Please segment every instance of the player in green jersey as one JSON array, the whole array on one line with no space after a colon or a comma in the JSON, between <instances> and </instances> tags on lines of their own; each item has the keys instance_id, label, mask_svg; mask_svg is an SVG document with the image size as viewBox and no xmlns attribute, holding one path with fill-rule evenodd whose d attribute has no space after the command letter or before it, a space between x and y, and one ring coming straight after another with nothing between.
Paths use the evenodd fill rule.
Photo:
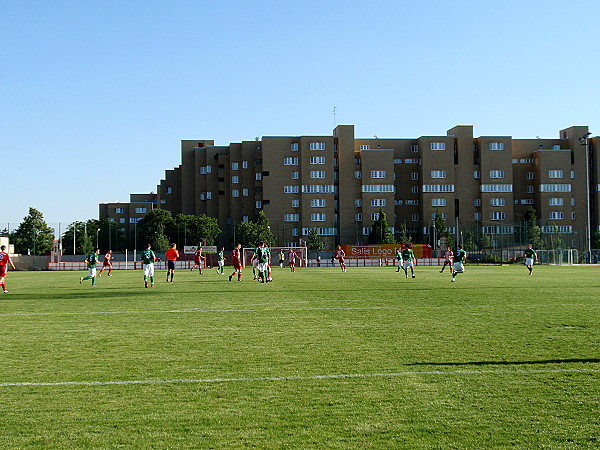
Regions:
<instances>
[{"instance_id":1,"label":"player in green jersey","mask_svg":"<svg viewBox=\"0 0 600 450\"><path fill-rule=\"evenodd\" d=\"M263 241L261 244L256 250L258 250L256 254L258 262L258 274L260 282L264 282L265 283L270 281L268 275L268 269L270 253L270 250Z\"/></svg>"},{"instance_id":2,"label":"player in green jersey","mask_svg":"<svg viewBox=\"0 0 600 450\"><path fill-rule=\"evenodd\" d=\"M397 268L397 272L401 272L400 271L402 267L402 250L403 249L399 248L397 249L396 250L396 258L398 266Z\"/></svg>"},{"instance_id":3,"label":"player in green jersey","mask_svg":"<svg viewBox=\"0 0 600 450\"><path fill-rule=\"evenodd\" d=\"M143 263L144 281L146 289L148 286L148 277L151 283L151 287L154 287L154 263L156 259L155 253L151 249L151 245L152 244L148 243L145 250L142 251L140 258Z\"/></svg>"},{"instance_id":4,"label":"player in green jersey","mask_svg":"<svg viewBox=\"0 0 600 450\"><path fill-rule=\"evenodd\" d=\"M85 260L88 270L88 276L84 277L80 277L80 285L83 281L91 279L92 281L92 286L95 287L96 285L96 266L99 261L99 248L95 248L93 253L89 254Z\"/></svg>"},{"instance_id":5,"label":"player in green jersey","mask_svg":"<svg viewBox=\"0 0 600 450\"><path fill-rule=\"evenodd\" d=\"M411 277L415 279L414 268L414 263L416 263L416 260L410 244L406 244L404 249L401 251L402 267L405 273L405 277L408 278L408 270L410 267L411 273Z\"/></svg>"},{"instance_id":6,"label":"player in green jersey","mask_svg":"<svg viewBox=\"0 0 600 450\"><path fill-rule=\"evenodd\" d=\"M466 260L467 253L463 249L462 245L458 245L457 250L454 255L453 264L452 278L452 282L456 281L457 274L464 272L464 263Z\"/></svg>"},{"instance_id":7,"label":"player in green jersey","mask_svg":"<svg viewBox=\"0 0 600 450\"><path fill-rule=\"evenodd\" d=\"M225 261L224 254L224 247L221 247L220 251L219 251L217 256L218 260L218 268L216 269L217 273L222 274L224 274L224 265Z\"/></svg>"},{"instance_id":8,"label":"player in green jersey","mask_svg":"<svg viewBox=\"0 0 600 450\"><path fill-rule=\"evenodd\" d=\"M538 262L538 258L537 254L533 248L532 249L532 244L528 244L526 249L524 253L525 263L525 264L529 271L529 275L532 275L532 271L534 262Z\"/></svg>"}]
</instances>

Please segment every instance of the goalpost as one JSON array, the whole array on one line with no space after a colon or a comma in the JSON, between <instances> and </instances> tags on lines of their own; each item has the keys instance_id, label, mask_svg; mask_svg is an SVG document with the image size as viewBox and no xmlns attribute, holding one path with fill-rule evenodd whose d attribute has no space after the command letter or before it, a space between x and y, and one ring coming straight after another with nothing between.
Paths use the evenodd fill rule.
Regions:
<instances>
[{"instance_id":1,"label":"goalpost","mask_svg":"<svg viewBox=\"0 0 600 450\"><path fill-rule=\"evenodd\" d=\"M284 256L284 266L288 266L288 254L291 248L297 253L298 257L296 261L298 267L306 267L308 260L308 252L307 247L270 247L270 255L269 262L272 268L279 265L279 256L281 251L283 250ZM251 265L251 259L255 248L243 248L243 265L244 269L247 265Z\"/></svg>"}]
</instances>

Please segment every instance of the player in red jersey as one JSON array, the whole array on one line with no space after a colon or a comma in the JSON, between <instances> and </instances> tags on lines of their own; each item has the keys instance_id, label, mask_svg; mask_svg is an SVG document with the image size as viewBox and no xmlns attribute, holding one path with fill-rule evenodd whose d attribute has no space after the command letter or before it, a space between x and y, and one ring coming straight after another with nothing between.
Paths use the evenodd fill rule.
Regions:
<instances>
[{"instance_id":1,"label":"player in red jersey","mask_svg":"<svg viewBox=\"0 0 600 450\"><path fill-rule=\"evenodd\" d=\"M298 258L298 256L296 252L292 249L291 248L288 254L288 263L291 270L291 272L295 272L296 268L296 258Z\"/></svg>"},{"instance_id":2,"label":"player in red jersey","mask_svg":"<svg viewBox=\"0 0 600 450\"><path fill-rule=\"evenodd\" d=\"M237 280L241 282L242 274L242 263L241 244L238 243L232 252L232 260L234 271L229 277L229 281L232 281L233 276L237 274Z\"/></svg>"},{"instance_id":3,"label":"player in red jersey","mask_svg":"<svg viewBox=\"0 0 600 450\"><path fill-rule=\"evenodd\" d=\"M340 266L343 272L346 272L345 257L346 256L340 245L338 245L336 251L335 255L338 260L340 264Z\"/></svg>"},{"instance_id":4,"label":"player in red jersey","mask_svg":"<svg viewBox=\"0 0 600 450\"><path fill-rule=\"evenodd\" d=\"M195 253L194 254L194 265L191 269L192 271L196 268L200 269L199 270L199 274L201 275L203 274L202 270L206 257L202 255L202 247L199 245Z\"/></svg>"},{"instance_id":5,"label":"player in red jersey","mask_svg":"<svg viewBox=\"0 0 600 450\"><path fill-rule=\"evenodd\" d=\"M2 245L0 248L0 286L4 293L8 293L5 282L5 279L7 271L7 266L10 265L14 271L15 267L11 260L9 255L6 251L6 246Z\"/></svg>"},{"instance_id":6,"label":"player in red jersey","mask_svg":"<svg viewBox=\"0 0 600 450\"><path fill-rule=\"evenodd\" d=\"M452 270L453 260L453 253L450 246L448 246L446 251L445 254L445 259L444 264L441 270L440 271L442 274L446 266L450 266Z\"/></svg>"},{"instance_id":7,"label":"player in red jersey","mask_svg":"<svg viewBox=\"0 0 600 450\"><path fill-rule=\"evenodd\" d=\"M113 276L111 275L113 268L111 260L113 259L112 252L112 250L110 250L105 254L102 268L99 272L98 276L100 277L102 276L102 272L104 271L107 266L108 268L108 276Z\"/></svg>"}]
</instances>

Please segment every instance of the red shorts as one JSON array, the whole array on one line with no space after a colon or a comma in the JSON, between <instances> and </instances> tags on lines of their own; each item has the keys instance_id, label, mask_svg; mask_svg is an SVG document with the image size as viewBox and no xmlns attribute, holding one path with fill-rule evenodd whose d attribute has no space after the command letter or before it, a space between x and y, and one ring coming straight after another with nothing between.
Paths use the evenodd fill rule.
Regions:
<instances>
[{"instance_id":1,"label":"red shorts","mask_svg":"<svg viewBox=\"0 0 600 450\"><path fill-rule=\"evenodd\" d=\"M194 264L199 266L201 262L199 258L194 258Z\"/></svg>"},{"instance_id":2,"label":"red shorts","mask_svg":"<svg viewBox=\"0 0 600 450\"><path fill-rule=\"evenodd\" d=\"M236 271L242 269L242 266L241 261L234 259L233 260L233 266Z\"/></svg>"},{"instance_id":3,"label":"red shorts","mask_svg":"<svg viewBox=\"0 0 600 450\"><path fill-rule=\"evenodd\" d=\"M103 263L103 267L108 267L106 266L112 267L112 263L109 261L104 261Z\"/></svg>"},{"instance_id":4,"label":"red shorts","mask_svg":"<svg viewBox=\"0 0 600 450\"><path fill-rule=\"evenodd\" d=\"M5 265L1 265L0 268L0 278L2 278L6 276L7 272L7 266Z\"/></svg>"},{"instance_id":5,"label":"red shorts","mask_svg":"<svg viewBox=\"0 0 600 450\"><path fill-rule=\"evenodd\" d=\"M345 263L344 262L344 258L343 257L339 257L338 260L340 263L341 264Z\"/></svg>"}]
</instances>

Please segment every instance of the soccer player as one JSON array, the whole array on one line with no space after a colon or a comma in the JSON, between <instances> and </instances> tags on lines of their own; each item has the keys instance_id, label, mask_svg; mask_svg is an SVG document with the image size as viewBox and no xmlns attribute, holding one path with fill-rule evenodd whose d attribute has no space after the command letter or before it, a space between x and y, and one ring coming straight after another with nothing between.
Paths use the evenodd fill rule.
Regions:
<instances>
[{"instance_id":1,"label":"soccer player","mask_svg":"<svg viewBox=\"0 0 600 450\"><path fill-rule=\"evenodd\" d=\"M101 277L103 272L107 266L109 271L107 276L113 276L111 275L113 268L111 260L113 259L112 252L112 250L109 250L104 256L103 265L101 270L99 271L98 276Z\"/></svg>"},{"instance_id":2,"label":"soccer player","mask_svg":"<svg viewBox=\"0 0 600 450\"><path fill-rule=\"evenodd\" d=\"M402 250L403 249L400 248L396 249L396 257L398 266L397 271L398 272L400 272L402 265Z\"/></svg>"},{"instance_id":3,"label":"soccer player","mask_svg":"<svg viewBox=\"0 0 600 450\"><path fill-rule=\"evenodd\" d=\"M270 281L269 270L269 265L270 249L266 246L265 242L261 242L261 245L257 249L258 270L260 282L265 283Z\"/></svg>"},{"instance_id":4,"label":"soccer player","mask_svg":"<svg viewBox=\"0 0 600 450\"><path fill-rule=\"evenodd\" d=\"M232 252L232 263L234 268L234 272L229 276L229 281L232 281L233 276L237 274L237 280L241 282L242 274L242 263L241 244L238 243Z\"/></svg>"},{"instance_id":5,"label":"soccer player","mask_svg":"<svg viewBox=\"0 0 600 450\"><path fill-rule=\"evenodd\" d=\"M222 247L217 256L218 260L218 264L217 273L222 274L220 275L224 274L224 266L225 262L224 253L224 247Z\"/></svg>"},{"instance_id":6,"label":"soccer player","mask_svg":"<svg viewBox=\"0 0 600 450\"><path fill-rule=\"evenodd\" d=\"M410 244L406 244L404 249L403 249L401 254L402 262L402 268L405 273L405 278L408 278L408 270L410 267L412 278L415 278L414 269L414 264L416 261L413 251Z\"/></svg>"},{"instance_id":7,"label":"soccer player","mask_svg":"<svg viewBox=\"0 0 600 450\"><path fill-rule=\"evenodd\" d=\"M203 274L202 270L204 263L203 259L204 260L206 260L206 257L202 255L202 248L200 244L194 254L194 265L191 269L192 271L196 268L200 269L199 270L199 274L201 275Z\"/></svg>"},{"instance_id":8,"label":"soccer player","mask_svg":"<svg viewBox=\"0 0 600 450\"><path fill-rule=\"evenodd\" d=\"M148 277L151 283L151 287L154 287L154 263L157 259L154 252L151 249L151 245L152 244L148 243L145 250L142 251L140 258L143 263L143 268L145 288L148 288Z\"/></svg>"},{"instance_id":9,"label":"soccer player","mask_svg":"<svg viewBox=\"0 0 600 450\"><path fill-rule=\"evenodd\" d=\"M453 253L450 246L448 246L446 251L444 255L445 256L445 260L442 268L439 273L443 273L446 266L450 266L450 270L452 270L453 258Z\"/></svg>"},{"instance_id":10,"label":"soccer player","mask_svg":"<svg viewBox=\"0 0 600 450\"><path fill-rule=\"evenodd\" d=\"M0 248L0 286L5 294L9 292L6 287L5 279L7 271L7 266L10 265L14 271L15 267L10 258L9 254L6 250L6 246L2 245Z\"/></svg>"},{"instance_id":11,"label":"soccer player","mask_svg":"<svg viewBox=\"0 0 600 450\"><path fill-rule=\"evenodd\" d=\"M457 250L454 256L453 261L452 282L456 281L457 274L464 272L464 263L466 260L467 253L463 249L462 245L458 245Z\"/></svg>"},{"instance_id":12,"label":"soccer player","mask_svg":"<svg viewBox=\"0 0 600 450\"><path fill-rule=\"evenodd\" d=\"M253 280L257 280L259 279L258 274L258 255L257 257L258 251L258 247L253 248L253 254L251 260L252 266Z\"/></svg>"},{"instance_id":13,"label":"soccer player","mask_svg":"<svg viewBox=\"0 0 600 450\"><path fill-rule=\"evenodd\" d=\"M94 248L93 253L89 254L85 260L87 264L88 270L88 276L84 277L80 277L80 285L83 281L91 279L92 281L92 286L95 287L96 285L96 266L99 261L99 248Z\"/></svg>"},{"instance_id":14,"label":"soccer player","mask_svg":"<svg viewBox=\"0 0 600 450\"><path fill-rule=\"evenodd\" d=\"M338 261L339 261L340 267L342 270L342 272L346 272L345 257L346 256L344 251L341 247L341 245L338 245L336 249L335 256Z\"/></svg>"},{"instance_id":15,"label":"soccer player","mask_svg":"<svg viewBox=\"0 0 600 450\"><path fill-rule=\"evenodd\" d=\"M529 275L531 276L534 262L538 262L538 258L537 254L533 248L532 249L532 244L528 244L526 249L524 253L525 260L525 264L529 271Z\"/></svg>"},{"instance_id":16,"label":"soccer player","mask_svg":"<svg viewBox=\"0 0 600 450\"><path fill-rule=\"evenodd\" d=\"M283 267L285 261L285 257L284 250L282 249L279 254L279 262L280 268L284 268Z\"/></svg>"},{"instance_id":17,"label":"soccer player","mask_svg":"<svg viewBox=\"0 0 600 450\"><path fill-rule=\"evenodd\" d=\"M296 258L298 258L298 256L296 252L292 249L291 248L288 254L288 261L291 272L295 272L296 270Z\"/></svg>"},{"instance_id":18,"label":"soccer player","mask_svg":"<svg viewBox=\"0 0 600 450\"><path fill-rule=\"evenodd\" d=\"M174 273L175 267L175 261L179 258L179 253L176 248L176 244L172 242L171 248L166 251L166 257L167 261L168 269L166 277L166 281L169 282L169 281L173 282ZM170 280L168 279L170 274Z\"/></svg>"}]
</instances>

